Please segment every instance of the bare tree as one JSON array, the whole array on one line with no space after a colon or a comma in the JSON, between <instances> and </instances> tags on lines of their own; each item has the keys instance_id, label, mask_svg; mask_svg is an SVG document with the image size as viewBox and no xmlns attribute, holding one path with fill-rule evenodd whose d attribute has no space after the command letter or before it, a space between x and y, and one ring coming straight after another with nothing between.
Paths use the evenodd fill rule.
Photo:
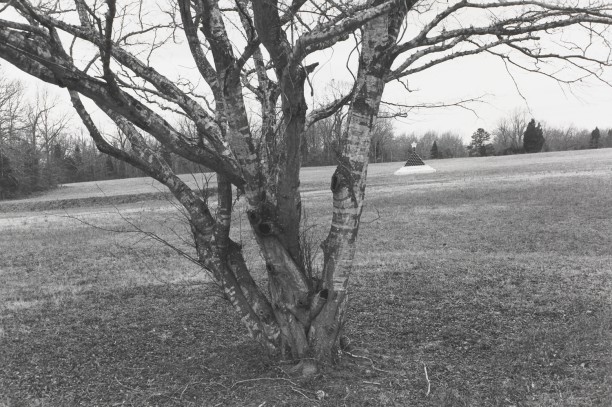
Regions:
<instances>
[{"instance_id":1,"label":"bare tree","mask_svg":"<svg viewBox=\"0 0 612 407\"><path fill-rule=\"evenodd\" d=\"M34 102L29 105L27 115L26 126L28 137L28 144L31 151L30 156L30 166L32 171L38 170L42 174L33 174L36 178L35 184L41 182L45 185L34 185L46 188L55 185L58 181L58 172L60 163L53 162L52 153L52 149L68 126L70 119L70 115L66 112L59 108L57 98L51 97L47 91L42 90L37 92ZM39 165L41 157L43 161L43 166Z\"/></svg>"},{"instance_id":2,"label":"bare tree","mask_svg":"<svg viewBox=\"0 0 612 407\"><path fill-rule=\"evenodd\" d=\"M23 114L22 110L23 104L23 86L21 82L7 80L0 71L0 147L9 140L14 137L16 132L22 128Z\"/></svg>"},{"instance_id":3,"label":"bare tree","mask_svg":"<svg viewBox=\"0 0 612 407\"><path fill-rule=\"evenodd\" d=\"M522 109L517 108L508 116L501 119L498 123L494 133L494 145L498 153L517 153L522 149L523 141L522 139L528 123L528 112Z\"/></svg>"},{"instance_id":4,"label":"bare tree","mask_svg":"<svg viewBox=\"0 0 612 407\"><path fill-rule=\"evenodd\" d=\"M438 139L438 145L440 158L452 158L463 157L467 155L467 152L464 144L462 138L458 135L450 132L446 132L441 135Z\"/></svg>"},{"instance_id":5,"label":"bare tree","mask_svg":"<svg viewBox=\"0 0 612 407\"><path fill-rule=\"evenodd\" d=\"M18 131L22 128L24 118L21 110L21 106L23 101L23 88L21 83L17 81L10 81L0 75L0 199L11 198L18 188L18 180L16 176L14 157L16 152L15 145Z\"/></svg>"},{"instance_id":6,"label":"bare tree","mask_svg":"<svg viewBox=\"0 0 612 407\"><path fill-rule=\"evenodd\" d=\"M0 75L0 150L7 150L12 142L17 138L18 134L24 127L25 116L23 110L24 106L23 85L21 82L8 80L4 77Z\"/></svg>"},{"instance_id":7,"label":"bare tree","mask_svg":"<svg viewBox=\"0 0 612 407\"><path fill-rule=\"evenodd\" d=\"M302 143L302 156L305 160L304 164L319 165L332 165L336 163L336 158L339 145L340 146L343 133L345 129L347 113L347 109L340 109L328 117L318 121L312 124L305 133Z\"/></svg>"},{"instance_id":8,"label":"bare tree","mask_svg":"<svg viewBox=\"0 0 612 407\"><path fill-rule=\"evenodd\" d=\"M547 126L543 129L546 139L544 150L549 151L560 151L573 150L587 148L589 141L589 132L585 129L580 130L572 126L565 128L556 128Z\"/></svg>"},{"instance_id":9,"label":"bare tree","mask_svg":"<svg viewBox=\"0 0 612 407\"><path fill-rule=\"evenodd\" d=\"M101 151L135 166L166 185L188 213L199 262L219 283L251 335L268 349L298 360L302 373L316 372L318 363L332 362L343 324L348 295L348 286L364 197L372 126L378 115L385 84L454 59L485 52L497 55L508 64L553 77L558 71L546 63L557 60L573 66L580 75L597 75L608 61L589 54L604 44L604 28L612 22L608 3L576 5L530 1L475 3L464 1L450 3L400 0L353 2L292 0L178 1L164 15L146 14L112 0L103 3L80 1L34 4L27 0L2 0L5 9L21 17L0 20L0 57L43 81L68 89L74 106ZM332 219L328 234L322 246L323 262L320 275L310 278L300 259L300 215L302 211L299 184L301 141L307 127L349 105L346 123L337 151L338 166L331 180ZM308 114L306 91L308 76L316 68L317 52L333 46L352 35L357 39L359 55L352 90ZM266 263L268 295L255 282L239 245L230 238L234 186L245 195L250 224ZM175 174L152 144L153 138L174 154L211 169L217 173L218 193L215 213L201 196L187 187ZM169 70L155 66L155 55L170 47L179 47L178 38L184 38L200 77L190 80L163 75ZM81 97L89 99L118 126L129 141L129 149L110 144L97 127ZM588 32L586 44L547 43L539 37L553 38L569 27ZM174 116L182 116L192 123L194 133L183 133L173 123ZM257 114L251 114L252 100L257 102ZM557 75L560 81L571 82L575 79ZM197 86L198 78L207 85Z\"/></svg>"},{"instance_id":10,"label":"bare tree","mask_svg":"<svg viewBox=\"0 0 612 407\"><path fill-rule=\"evenodd\" d=\"M394 135L393 130L393 122L388 118L379 117L375 123L371 131L370 144L370 161L375 162L380 162L385 161L388 157L384 154L388 152L388 147Z\"/></svg>"}]
</instances>

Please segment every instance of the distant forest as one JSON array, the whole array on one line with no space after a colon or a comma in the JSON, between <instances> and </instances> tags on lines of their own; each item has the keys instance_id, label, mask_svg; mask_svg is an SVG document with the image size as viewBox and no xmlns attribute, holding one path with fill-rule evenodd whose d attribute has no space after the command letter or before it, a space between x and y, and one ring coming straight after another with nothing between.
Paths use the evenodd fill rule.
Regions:
<instances>
[{"instance_id":1,"label":"distant forest","mask_svg":"<svg viewBox=\"0 0 612 407\"><path fill-rule=\"evenodd\" d=\"M22 82L9 80L0 76L0 199L12 199L26 196L68 183L139 177L143 176L142 172L112 157L101 154L75 118L66 113L66 107L44 92L39 92L34 100L26 99ZM413 141L417 143L416 152L425 159L440 159L473 156L514 154L531 152L525 143L532 133L541 140L535 144L536 151L556 151L612 147L612 130L564 128L538 124L523 111L518 110L500 121L494 130L475 129L470 145L466 145L462 137L452 132L440 133L432 131L421 134L398 134L394 131L392 118L380 118L374 128L370 148L370 163L403 161L411 150ZM308 131L302 144L301 155L303 166L336 165L336 152L341 147L346 128L346 112L340 111L330 117L314 124ZM166 160L177 173L203 172L207 170L159 148ZM117 128L105 135L116 145L124 146L130 143ZM184 124L182 132L195 132Z\"/></svg>"}]
</instances>

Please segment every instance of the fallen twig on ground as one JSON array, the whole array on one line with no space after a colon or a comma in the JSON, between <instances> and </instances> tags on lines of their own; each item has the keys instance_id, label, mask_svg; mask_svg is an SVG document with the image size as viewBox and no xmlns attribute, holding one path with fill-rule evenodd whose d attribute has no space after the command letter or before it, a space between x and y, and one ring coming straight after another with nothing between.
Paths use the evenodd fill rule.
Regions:
<instances>
[{"instance_id":1,"label":"fallen twig on ground","mask_svg":"<svg viewBox=\"0 0 612 407\"><path fill-rule=\"evenodd\" d=\"M231 386L230 385L230 389L240 384L257 381L266 380L279 380L288 382L294 386L298 387L298 385L292 381L288 379L284 378L264 377L260 378L257 378L241 380L236 382Z\"/></svg>"},{"instance_id":2,"label":"fallen twig on ground","mask_svg":"<svg viewBox=\"0 0 612 407\"><path fill-rule=\"evenodd\" d=\"M371 368L377 371L384 372L384 373L393 374L391 373L393 372L378 368L374 366L374 362L371 358L359 355L356 355L346 351L343 351L343 353L347 354L352 357L354 358L358 358L368 360L371 364Z\"/></svg>"},{"instance_id":3,"label":"fallen twig on ground","mask_svg":"<svg viewBox=\"0 0 612 407\"><path fill-rule=\"evenodd\" d=\"M425 376L427 383L427 390L426 395L427 397L430 393L431 387L431 383L428 376L427 368L424 362L423 364L424 368Z\"/></svg>"}]
</instances>

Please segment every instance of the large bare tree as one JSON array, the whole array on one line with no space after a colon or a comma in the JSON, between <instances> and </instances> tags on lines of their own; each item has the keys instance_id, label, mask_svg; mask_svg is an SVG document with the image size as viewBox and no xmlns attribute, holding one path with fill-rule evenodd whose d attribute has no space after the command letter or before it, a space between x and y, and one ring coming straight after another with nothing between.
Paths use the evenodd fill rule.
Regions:
<instances>
[{"instance_id":1,"label":"large bare tree","mask_svg":"<svg viewBox=\"0 0 612 407\"><path fill-rule=\"evenodd\" d=\"M269 350L297 360L302 373L313 373L319 364L333 362L347 304L349 281L364 198L372 126L378 115L385 85L451 60L481 53L491 53L507 63L569 83L586 75L598 76L607 62L606 28L612 21L609 2L557 1L452 2L389 0L347 1L285 0L174 0L168 10L154 11L147 2L132 4L115 1L61 0L35 3L29 0L0 0L0 57L27 73L69 91L74 107L101 151L135 166L167 186L188 214L199 263L217 280L252 337ZM345 132L337 149L338 166L330 182L332 223L322 245L323 257L320 275L310 275L300 241L300 147L307 127L349 105ZM352 90L327 105L308 111L307 80L317 65L318 53L352 36L357 41L358 59ZM237 191L244 195L251 227L267 267L267 292L256 283L239 244L230 238L233 200ZM216 208L185 185L153 147L153 140L175 154L216 171L218 188ZM124 149L112 145L98 129L89 111L93 106L113 121L130 142ZM198 74L186 79L172 76L171 57L160 63L154 56L177 51L190 55ZM184 132L175 124L178 115L195 131ZM579 34L571 43L562 35L568 28ZM573 68L571 77L558 70L559 64ZM251 115L254 104L256 100L258 116Z\"/></svg>"}]
</instances>

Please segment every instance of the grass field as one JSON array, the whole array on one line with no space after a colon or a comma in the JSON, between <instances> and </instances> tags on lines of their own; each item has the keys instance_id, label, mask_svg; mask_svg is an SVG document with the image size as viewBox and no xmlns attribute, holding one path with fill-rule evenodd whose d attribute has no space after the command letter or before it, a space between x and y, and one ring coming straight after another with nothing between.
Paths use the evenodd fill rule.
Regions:
<instances>
[{"instance_id":1,"label":"grass field","mask_svg":"<svg viewBox=\"0 0 612 407\"><path fill-rule=\"evenodd\" d=\"M70 185L34 199L0 204L0 406L282 406L612 406L612 149L486 158L429 161L439 172L415 177L392 176L401 163L370 165L368 190L352 284L346 331L352 342L352 352L341 354L341 365L307 381L284 374L288 364L262 358L260 349L248 339L228 304L216 296L206 277L196 266L169 249L130 231L135 227L157 233L187 251L185 221L152 181L140 179ZM323 239L329 220L329 179L332 167L303 170L302 190L314 239ZM237 219L235 238L241 240L260 274L264 268L243 221Z\"/></svg>"}]
</instances>

